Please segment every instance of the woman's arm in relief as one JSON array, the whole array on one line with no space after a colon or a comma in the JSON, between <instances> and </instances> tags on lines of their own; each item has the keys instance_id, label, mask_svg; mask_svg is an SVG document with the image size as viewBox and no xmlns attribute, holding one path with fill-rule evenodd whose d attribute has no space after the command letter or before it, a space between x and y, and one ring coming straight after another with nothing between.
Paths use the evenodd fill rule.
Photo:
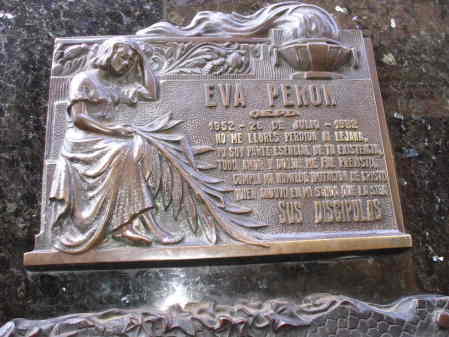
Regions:
<instances>
[{"instance_id":1,"label":"woman's arm in relief","mask_svg":"<svg viewBox=\"0 0 449 337\"><path fill-rule=\"evenodd\" d=\"M72 119L76 127L83 130L106 135L110 136L127 137L131 136L133 133L133 129L127 126L122 125L111 127L106 126L90 117L87 112L87 107L88 103L84 102L75 102L71 107L70 111Z\"/></svg>"}]
</instances>

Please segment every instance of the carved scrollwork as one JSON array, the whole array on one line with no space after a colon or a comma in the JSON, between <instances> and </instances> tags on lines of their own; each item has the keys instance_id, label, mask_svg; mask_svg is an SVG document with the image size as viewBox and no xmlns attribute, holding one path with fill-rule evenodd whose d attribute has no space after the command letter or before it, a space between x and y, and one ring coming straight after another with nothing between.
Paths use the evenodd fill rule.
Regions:
<instances>
[{"instance_id":1,"label":"carved scrollwork","mask_svg":"<svg viewBox=\"0 0 449 337\"><path fill-rule=\"evenodd\" d=\"M0 337L26 336L41 337L88 336L116 336L129 337L166 336L196 336L200 335L237 337L250 336L260 337L267 336L284 336L290 332L297 336L317 337L338 336L362 336L405 337L420 336L439 337L448 336L447 328L438 320L442 313L446 313L449 301L448 297L430 295L404 298L388 305L379 306L363 302L347 297L322 294L311 295L321 305L319 310L310 310L307 297L300 305L288 301L274 300L263 302L245 302L231 306L212 303L191 303L183 307L175 305L164 311L130 311L114 309L98 313L68 315L62 317L37 321L18 319L9 322L0 328Z\"/></svg>"},{"instance_id":2,"label":"carved scrollwork","mask_svg":"<svg viewBox=\"0 0 449 337\"><path fill-rule=\"evenodd\" d=\"M250 59L247 50L242 49L240 43L209 43L205 42L201 43L187 42L172 42L167 43L163 46L147 46L146 53L149 54L153 65L153 70L162 74L193 74L210 75L233 74L247 74L250 70Z\"/></svg>"},{"instance_id":3,"label":"carved scrollwork","mask_svg":"<svg viewBox=\"0 0 449 337\"><path fill-rule=\"evenodd\" d=\"M52 76L61 76L70 75L79 72L83 70L87 67L90 60L94 57L96 53L98 48L98 44L90 45L84 43L80 44L68 45L57 44L55 48L53 65L52 70Z\"/></svg>"},{"instance_id":4,"label":"carved scrollwork","mask_svg":"<svg viewBox=\"0 0 449 337\"><path fill-rule=\"evenodd\" d=\"M234 74L246 74L250 72L250 56L248 50L243 48L240 43L209 43L205 42L201 43L187 42L167 42L162 46L147 44L143 47L145 54L151 62L153 71L162 74L190 74L211 75ZM89 63L97 53L98 44L89 45L83 42L83 44L65 45L59 44L55 47L54 60L52 71L52 76L63 76L75 74L88 68Z\"/></svg>"}]
</instances>

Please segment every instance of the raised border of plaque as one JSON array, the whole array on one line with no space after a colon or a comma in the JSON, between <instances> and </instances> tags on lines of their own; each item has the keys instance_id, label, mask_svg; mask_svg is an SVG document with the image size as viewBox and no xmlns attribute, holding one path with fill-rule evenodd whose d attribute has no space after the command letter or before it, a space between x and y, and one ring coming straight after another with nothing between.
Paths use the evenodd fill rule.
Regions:
<instances>
[{"instance_id":1,"label":"raised border of plaque","mask_svg":"<svg viewBox=\"0 0 449 337\"><path fill-rule=\"evenodd\" d=\"M28 266L206 259L328 252L357 251L412 247L411 236L405 232L393 155L377 77L371 40L358 30L340 30L331 15L317 6L287 2L268 6L249 16L209 12L200 12L187 27L179 27L162 21L131 36L57 38L55 44L50 89L44 170L41 224L34 251L25 254L24 264Z\"/></svg>"}]
</instances>

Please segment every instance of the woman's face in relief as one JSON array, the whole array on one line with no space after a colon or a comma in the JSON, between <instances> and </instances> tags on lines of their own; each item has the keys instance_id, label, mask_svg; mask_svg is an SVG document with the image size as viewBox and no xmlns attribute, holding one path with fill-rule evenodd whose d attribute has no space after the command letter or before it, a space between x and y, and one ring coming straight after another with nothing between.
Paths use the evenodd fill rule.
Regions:
<instances>
[{"instance_id":1,"label":"woman's face in relief","mask_svg":"<svg viewBox=\"0 0 449 337\"><path fill-rule=\"evenodd\" d=\"M115 48L110 64L113 72L118 75L122 75L126 73L134 66L137 61L138 56L134 49L133 49L128 46L123 44L118 44Z\"/></svg>"}]
</instances>

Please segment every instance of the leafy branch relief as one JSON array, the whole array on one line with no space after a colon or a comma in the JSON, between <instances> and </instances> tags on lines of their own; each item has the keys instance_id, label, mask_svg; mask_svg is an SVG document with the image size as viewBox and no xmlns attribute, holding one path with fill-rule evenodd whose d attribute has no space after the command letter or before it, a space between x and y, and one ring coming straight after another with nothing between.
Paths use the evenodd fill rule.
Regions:
<instances>
[{"instance_id":1,"label":"leafy branch relief","mask_svg":"<svg viewBox=\"0 0 449 337\"><path fill-rule=\"evenodd\" d=\"M249 215L253 210L233 203L228 199L226 194L233 191L232 187L226 185L222 179L203 173L216 167L209 163L197 159L196 156L215 150L211 147L206 145L192 145L184 135L174 132L174 128L184 121L178 120L173 120L169 112L145 125L136 127L136 133L149 145L143 158L144 166L149 168L146 179L152 187L152 191L156 200L160 200L165 211L170 210L176 221L181 216L187 220L193 233L202 234L210 244L215 244L217 240L217 230L220 229L234 239L238 241L253 245L266 246L263 242L256 239L246 230L265 227Z\"/></svg>"},{"instance_id":2,"label":"leafy branch relief","mask_svg":"<svg viewBox=\"0 0 449 337\"><path fill-rule=\"evenodd\" d=\"M250 72L250 54L248 49L242 48L241 43L214 43L204 42L200 43L188 42L168 42L160 45L145 43L143 48L147 57L149 58L153 71L162 74L188 74L211 75L234 74L246 74ZM52 71L53 76L64 76L71 75L84 70L95 55L98 48L97 44L89 45L85 43L70 45L59 44L55 47L54 60Z\"/></svg>"},{"instance_id":3,"label":"leafy branch relief","mask_svg":"<svg viewBox=\"0 0 449 337\"><path fill-rule=\"evenodd\" d=\"M146 45L146 54L149 55L154 66L153 70L162 74L194 74L211 75L234 74L245 74L250 72L250 59L248 51L242 48L241 44L237 43L224 43L220 44L205 42L201 43L187 42L184 43L178 42L165 43L163 47Z\"/></svg>"}]
</instances>

